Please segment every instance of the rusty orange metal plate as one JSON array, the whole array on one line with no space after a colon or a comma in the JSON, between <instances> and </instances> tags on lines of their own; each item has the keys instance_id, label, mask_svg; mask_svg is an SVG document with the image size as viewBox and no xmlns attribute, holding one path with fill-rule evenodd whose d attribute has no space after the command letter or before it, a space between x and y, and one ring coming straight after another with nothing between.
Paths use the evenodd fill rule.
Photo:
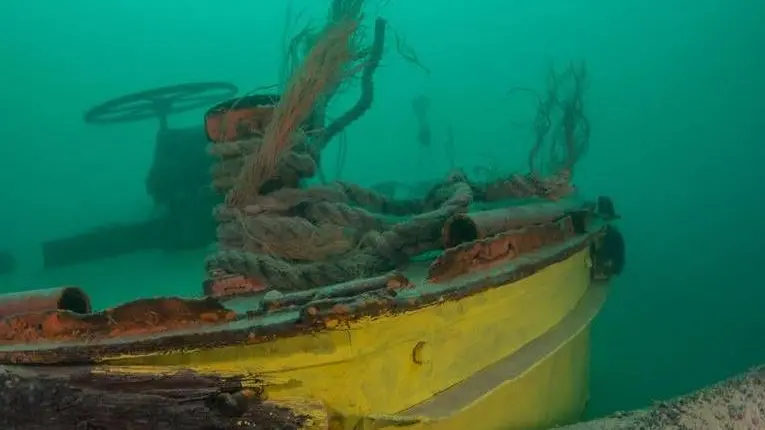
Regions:
<instances>
[{"instance_id":1,"label":"rusty orange metal plate","mask_svg":"<svg viewBox=\"0 0 765 430\"><path fill-rule=\"evenodd\" d=\"M209 110L204 117L206 137L212 142L228 142L240 140L257 135L262 135L272 118L274 109L280 98L275 95L256 95L229 100L219 104Z\"/></svg>"},{"instance_id":2,"label":"rusty orange metal plate","mask_svg":"<svg viewBox=\"0 0 765 430\"><path fill-rule=\"evenodd\" d=\"M464 243L448 249L431 264L428 274L428 280L435 282L445 281L455 277L486 268L489 265L514 259L521 255L536 251L544 246L563 242L576 234L573 220L570 216L566 216L557 221L529 226L521 229L504 232L486 238Z\"/></svg>"}]
</instances>

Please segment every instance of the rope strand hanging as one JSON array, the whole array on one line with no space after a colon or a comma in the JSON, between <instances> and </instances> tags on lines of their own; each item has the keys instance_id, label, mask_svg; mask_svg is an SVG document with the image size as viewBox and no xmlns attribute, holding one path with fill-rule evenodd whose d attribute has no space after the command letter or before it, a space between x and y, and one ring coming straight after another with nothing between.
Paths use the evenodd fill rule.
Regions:
<instances>
[{"instance_id":1,"label":"rope strand hanging","mask_svg":"<svg viewBox=\"0 0 765 430\"><path fill-rule=\"evenodd\" d=\"M533 197L556 199L573 192L569 182L574 159L557 173L543 177L536 173L510 175L487 183L473 182L457 170L419 199L395 199L351 183L337 182L310 187L302 186L302 180L317 174L320 154L329 141L370 108L374 92L373 77L382 57L387 24L384 19L376 18L371 46L363 49L356 43L361 27L360 0L352 0L349 14L333 9L331 20L294 73L263 131L243 140L218 142L211 145L210 152L220 160L212 172L214 188L226 194L226 201L214 211L218 224L218 249L205 263L210 280L234 276L244 277L254 285L282 291L304 290L386 273L407 264L414 257L425 252L443 249L442 229L447 219L468 210L474 202ZM339 86L357 74L361 75L361 95L357 103L333 123L318 129L311 129L313 111L318 107L322 110Z\"/></svg>"}]
</instances>

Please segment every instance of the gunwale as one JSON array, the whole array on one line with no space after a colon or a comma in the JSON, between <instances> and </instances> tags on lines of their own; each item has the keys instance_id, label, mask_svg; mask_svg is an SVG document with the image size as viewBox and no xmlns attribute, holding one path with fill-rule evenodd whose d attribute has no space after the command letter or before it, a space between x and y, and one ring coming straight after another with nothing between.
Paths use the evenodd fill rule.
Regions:
<instances>
[{"instance_id":1,"label":"gunwale","mask_svg":"<svg viewBox=\"0 0 765 430\"><path fill-rule=\"evenodd\" d=\"M0 364L87 364L100 362L106 356L151 354L160 351L189 351L222 347L244 343L250 344L267 342L280 338L310 334L336 327L337 321L321 318L306 322L301 317L301 308L297 307L265 313L241 316L233 321L215 325L180 329L139 336L125 336L92 342L84 341L51 343L11 344L0 346ZM357 306L343 321L348 322L367 317L380 317L388 314L398 314L436 305L447 300L458 300L498 287L509 288L515 282L533 275L541 269L566 259L590 245L607 226L606 222L593 220L586 232L578 234L559 244L550 245L495 266L463 275L451 280L435 283L426 282L422 263L412 265L401 273L413 286L398 291L394 296ZM236 309L240 312L257 308L259 298L246 298L220 302L225 306Z\"/></svg>"}]
</instances>

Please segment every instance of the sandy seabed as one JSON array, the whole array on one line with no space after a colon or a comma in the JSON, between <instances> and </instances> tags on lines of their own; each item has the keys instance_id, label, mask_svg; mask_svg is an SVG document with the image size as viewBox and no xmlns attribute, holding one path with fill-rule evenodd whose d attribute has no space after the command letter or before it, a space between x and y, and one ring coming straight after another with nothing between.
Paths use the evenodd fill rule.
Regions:
<instances>
[{"instance_id":1,"label":"sandy seabed","mask_svg":"<svg viewBox=\"0 0 765 430\"><path fill-rule=\"evenodd\" d=\"M714 385L668 401L659 402L649 409L617 414L608 417L564 427L561 429L570 430L715 430L719 429L742 430L752 430L765 429L765 365Z\"/></svg>"}]
</instances>

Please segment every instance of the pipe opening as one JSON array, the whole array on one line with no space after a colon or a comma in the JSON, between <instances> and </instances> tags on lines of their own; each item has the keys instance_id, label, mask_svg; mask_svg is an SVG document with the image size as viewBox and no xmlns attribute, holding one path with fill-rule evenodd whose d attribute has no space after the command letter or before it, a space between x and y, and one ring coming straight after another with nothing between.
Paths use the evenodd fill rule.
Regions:
<instances>
[{"instance_id":1,"label":"pipe opening","mask_svg":"<svg viewBox=\"0 0 765 430\"><path fill-rule=\"evenodd\" d=\"M83 314L91 313L91 304L88 296L83 290L77 287L67 287L63 289L57 303L57 309L69 311L74 313Z\"/></svg>"},{"instance_id":2,"label":"pipe opening","mask_svg":"<svg viewBox=\"0 0 765 430\"><path fill-rule=\"evenodd\" d=\"M479 238L478 228L475 222L469 218L464 216L456 216L445 226L446 236L445 245L448 249L464 243L473 241Z\"/></svg>"}]
</instances>

